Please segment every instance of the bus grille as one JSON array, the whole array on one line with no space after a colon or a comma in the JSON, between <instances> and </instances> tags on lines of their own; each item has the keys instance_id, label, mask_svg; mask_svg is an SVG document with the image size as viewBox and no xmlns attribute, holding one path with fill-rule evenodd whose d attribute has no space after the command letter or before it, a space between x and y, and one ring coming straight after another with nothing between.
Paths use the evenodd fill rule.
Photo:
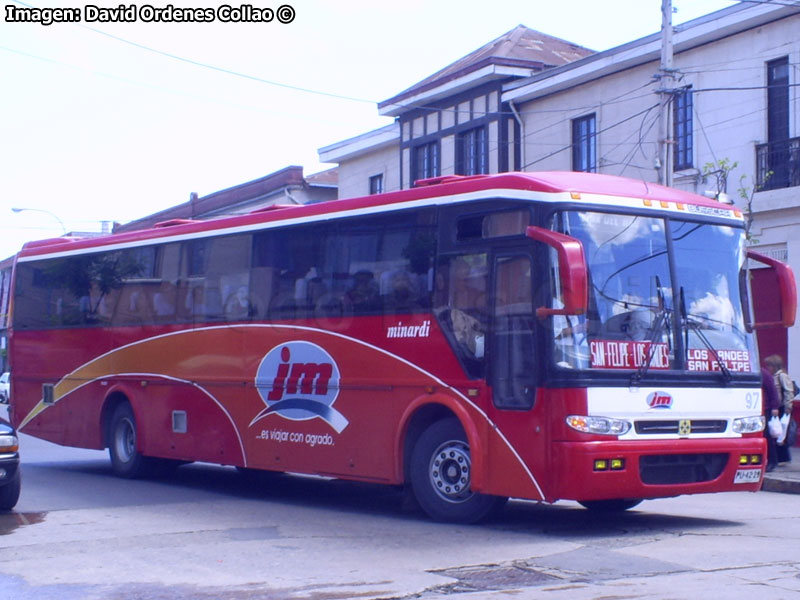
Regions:
<instances>
[{"instance_id":1,"label":"bus grille","mask_svg":"<svg viewBox=\"0 0 800 600\"><path fill-rule=\"evenodd\" d=\"M637 434L644 435L678 434L680 427L680 420L654 420L650 421L635 421L635 430ZM727 420L691 420L691 434L698 434L723 433L727 430Z\"/></svg>"},{"instance_id":2,"label":"bus grille","mask_svg":"<svg viewBox=\"0 0 800 600\"><path fill-rule=\"evenodd\" d=\"M641 479L644 484L653 485L684 484L710 481L718 477L727 465L728 453L714 453L712 454L687 454L649 455L640 457L639 466Z\"/></svg>"}]
</instances>

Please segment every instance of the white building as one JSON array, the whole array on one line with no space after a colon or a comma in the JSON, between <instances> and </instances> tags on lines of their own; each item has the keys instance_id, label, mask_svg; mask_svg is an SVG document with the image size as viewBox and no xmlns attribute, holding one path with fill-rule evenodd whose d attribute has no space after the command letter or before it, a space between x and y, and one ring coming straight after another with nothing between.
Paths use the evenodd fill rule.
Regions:
<instances>
[{"instance_id":1,"label":"white building","mask_svg":"<svg viewBox=\"0 0 800 600\"><path fill-rule=\"evenodd\" d=\"M800 5L744 2L673 28L673 79L664 87L660 75L661 33L594 54L584 48L520 27L378 106L380 113L396 117L396 124L320 149L320 160L339 164L339 198L410 187L415 179L437 175L491 173L509 170L582 170L658 181L660 174L672 186L696 192L725 191L738 206L752 211L752 244L761 252L786 261L800 276ZM800 364L800 325L787 334L764 333L761 340L762 351L785 354L790 364ZM659 89L669 89L667 160L659 160ZM506 60L514 47L515 65Z\"/></svg>"},{"instance_id":2,"label":"white building","mask_svg":"<svg viewBox=\"0 0 800 600\"><path fill-rule=\"evenodd\" d=\"M519 137L520 121L500 99L505 85L592 54L591 50L520 26L378 105L380 115L396 117L395 124L319 149L320 161L339 163L339 197L343 198L408 188L415 180L449 174L492 173L519 169Z\"/></svg>"}]
</instances>

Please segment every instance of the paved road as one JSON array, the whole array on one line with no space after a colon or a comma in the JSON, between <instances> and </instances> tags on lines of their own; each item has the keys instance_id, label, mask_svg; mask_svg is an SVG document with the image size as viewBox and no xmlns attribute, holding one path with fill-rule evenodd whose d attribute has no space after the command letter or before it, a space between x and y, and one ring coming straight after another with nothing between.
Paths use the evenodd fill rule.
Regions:
<instances>
[{"instance_id":1,"label":"paved road","mask_svg":"<svg viewBox=\"0 0 800 600\"><path fill-rule=\"evenodd\" d=\"M478 526L439 525L403 508L403 494L385 487L287 476L247 482L233 469L207 465L183 466L170 481L127 481L112 477L105 453L61 448L23 435L23 494L16 513L0 516L0 585L6 598L26 599L266 599L419 598L423 600L494 598L544 598L578 600L599 598L687 598L708 597L776 599L800 598L800 507L796 495L766 492L686 497L647 502L628 514L599 518L570 502L550 506L514 501L496 521Z\"/></svg>"}]
</instances>

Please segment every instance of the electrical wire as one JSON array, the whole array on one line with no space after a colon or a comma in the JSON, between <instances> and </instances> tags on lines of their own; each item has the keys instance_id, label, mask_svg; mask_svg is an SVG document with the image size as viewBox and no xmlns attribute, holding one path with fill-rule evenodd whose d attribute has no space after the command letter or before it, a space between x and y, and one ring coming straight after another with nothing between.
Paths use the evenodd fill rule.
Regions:
<instances>
[{"instance_id":1,"label":"electrical wire","mask_svg":"<svg viewBox=\"0 0 800 600\"><path fill-rule=\"evenodd\" d=\"M154 48L101 30L84 24L76 23L77 26L92 32L145 51L187 64L225 74L281 88L356 102L374 104L376 101L297 86L283 83L213 65ZM29 8L39 8L18 0L10 0L16 3Z\"/></svg>"},{"instance_id":2,"label":"electrical wire","mask_svg":"<svg viewBox=\"0 0 800 600\"><path fill-rule=\"evenodd\" d=\"M595 137L622 124L648 112L659 105L657 104L623 119L596 132L593 137ZM570 143L569 145L563 146L557 150L535 160L529 162L522 166L523 171L526 168L562 152L568 150L573 147L574 144Z\"/></svg>"}]
</instances>

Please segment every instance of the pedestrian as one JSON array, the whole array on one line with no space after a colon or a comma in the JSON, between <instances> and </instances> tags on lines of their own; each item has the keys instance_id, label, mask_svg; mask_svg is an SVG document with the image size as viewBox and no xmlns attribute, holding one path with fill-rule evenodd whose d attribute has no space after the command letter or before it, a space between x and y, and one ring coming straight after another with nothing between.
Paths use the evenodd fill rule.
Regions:
<instances>
[{"instance_id":1,"label":"pedestrian","mask_svg":"<svg viewBox=\"0 0 800 600\"><path fill-rule=\"evenodd\" d=\"M768 421L773 417L779 416L780 408L780 402L776 385L773 377L770 371L766 368L762 367L761 371L762 381L762 404L764 417ZM766 471L770 472L776 468L778 460L777 455L777 444L776 440L769 431L769 427L765 427L764 435L767 440L767 462Z\"/></svg>"},{"instance_id":2,"label":"pedestrian","mask_svg":"<svg viewBox=\"0 0 800 600\"><path fill-rule=\"evenodd\" d=\"M781 416L788 414L790 419L792 418L794 397L794 387L791 379L785 370L783 358L779 355L775 354L766 358L764 362L767 368L772 374L778 393L780 405L780 412ZM784 442L783 444L777 444L777 459L779 464L784 463L791 462L790 447Z\"/></svg>"}]
</instances>

